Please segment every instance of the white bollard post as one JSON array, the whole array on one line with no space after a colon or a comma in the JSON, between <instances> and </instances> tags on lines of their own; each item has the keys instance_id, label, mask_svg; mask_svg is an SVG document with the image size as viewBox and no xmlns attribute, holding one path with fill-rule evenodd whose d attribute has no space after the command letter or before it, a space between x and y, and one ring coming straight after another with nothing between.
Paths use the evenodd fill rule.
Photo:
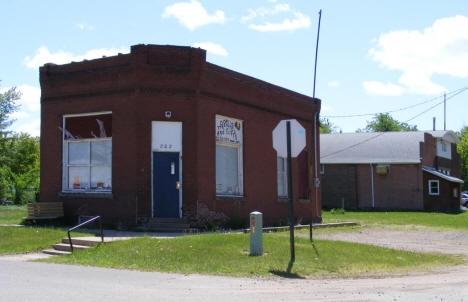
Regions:
<instances>
[{"instance_id":1,"label":"white bollard post","mask_svg":"<svg viewBox=\"0 0 468 302\"><path fill-rule=\"evenodd\" d=\"M250 256L259 256L263 255L263 243L262 239L263 219L263 214L257 211L250 213Z\"/></svg>"}]
</instances>

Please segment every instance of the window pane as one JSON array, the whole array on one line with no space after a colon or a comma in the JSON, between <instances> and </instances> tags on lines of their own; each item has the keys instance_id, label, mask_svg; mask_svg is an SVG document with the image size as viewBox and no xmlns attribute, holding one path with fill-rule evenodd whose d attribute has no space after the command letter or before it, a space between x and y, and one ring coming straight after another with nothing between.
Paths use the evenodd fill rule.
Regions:
<instances>
[{"instance_id":1,"label":"window pane","mask_svg":"<svg viewBox=\"0 0 468 302\"><path fill-rule=\"evenodd\" d=\"M287 187L287 177L286 179L287 173L286 164L286 160L285 158L277 157L277 182L278 196L281 197L286 197L288 196Z\"/></svg>"},{"instance_id":2,"label":"window pane","mask_svg":"<svg viewBox=\"0 0 468 302\"><path fill-rule=\"evenodd\" d=\"M89 142L69 142L68 145L69 146L68 151L69 164L72 165L85 165L89 164Z\"/></svg>"},{"instance_id":3,"label":"window pane","mask_svg":"<svg viewBox=\"0 0 468 302\"><path fill-rule=\"evenodd\" d=\"M93 189L102 190L100 189L110 190L111 188L111 168L109 167L98 166L94 167L91 167L91 188Z\"/></svg>"},{"instance_id":4,"label":"window pane","mask_svg":"<svg viewBox=\"0 0 468 302\"><path fill-rule=\"evenodd\" d=\"M234 147L220 145L216 145L216 193L220 194L235 195L240 195L238 165L238 148Z\"/></svg>"},{"instance_id":5,"label":"window pane","mask_svg":"<svg viewBox=\"0 0 468 302\"><path fill-rule=\"evenodd\" d=\"M94 165L111 166L112 150L112 141L108 140L104 140L106 141L95 141L91 142L91 164Z\"/></svg>"},{"instance_id":6,"label":"window pane","mask_svg":"<svg viewBox=\"0 0 468 302\"><path fill-rule=\"evenodd\" d=\"M89 183L89 168L87 167L69 167L68 184L68 189L88 189Z\"/></svg>"}]
</instances>

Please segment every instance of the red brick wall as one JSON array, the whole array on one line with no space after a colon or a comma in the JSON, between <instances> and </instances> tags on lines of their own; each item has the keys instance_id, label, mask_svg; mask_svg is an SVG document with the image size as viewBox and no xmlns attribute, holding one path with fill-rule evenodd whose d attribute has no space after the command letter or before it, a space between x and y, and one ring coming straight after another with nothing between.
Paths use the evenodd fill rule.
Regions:
<instances>
[{"instance_id":1,"label":"red brick wall","mask_svg":"<svg viewBox=\"0 0 468 302\"><path fill-rule=\"evenodd\" d=\"M184 47L167 47L138 45L132 47L132 54L60 66L50 65L41 68L42 105L41 146L41 188L40 201L64 201L66 217L73 223L77 215L103 215L108 223L136 224L140 219L151 216L151 121L165 121L164 111L172 111L171 121L181 121L183 125L183 215L193 215L201 202L211 209L233 217L245 217L253 210L263 211L265 222L287 217L287 204L277 200L276 167L276 153L272 147L271 132L280 120L288 118L297 118L307 130L307 150L309 158L313 158L312 135L314 114L320 110L320 102L304 96L205 62L205 51ZM113 195L109 198L61 194L62 170L62 135L59 129L64 114L97 112L112 111L113 141L112 174ZM215 193L215 149L214 126L216 114L244 120L244 199L219 199ZM320 218L320 201L314 199L313 188L308 203L295 202L295 216L310 219L313 207L315 220ZM293 161L293 172L297 171L297 163ZM294 190L298 192L297 178L294 183Z\"/></svg>"},{"instance_id":2,"label":"red brick wall","mask_svg":"<svg viewBox=\"0 0 468 302\"><path fill-rule=\"evenodd\" d=\"M421 193L422 189L422 184L421 167L417 164L398 164L390 165L390 172L385 176L376 175L376 164L373 165L374 187L374 208L379 209L402 209L423 210L423 202ZM371 170L370 165L357 165L358 183L358 204L360 208L372 208Z\"/></svg>"},{"instance_id":3,"label":"red brick wall","mask_svg":"<svg viewBox=\"0 0 468 302\"><path fill-rule=\"evenodd\" d=\"M424 192L423 190L424 206L425 211L438 211L455 212L459 211L460 207L461 185L457 183L450 182L431 174L427 172L423 172ZM429 180L439 180L439 195L429 195ZM458 197L453 197L453 191L456 188Z\"/></svg>"},{"instance_id":4,"label":"red brick wall","mask_svg":"<svg viewBox=\"0 0 468 302\"><path fill-rule=\"evenodd\" d=\"M342 208L342 200L344 197L344 203L345 209L354 209L358 208L357 181L357 170L356 165L347 164L330 164L324 166L324 175L322 175L322 193L323 191L322 203L325 208Z\"/></svg>"}]
</instances>

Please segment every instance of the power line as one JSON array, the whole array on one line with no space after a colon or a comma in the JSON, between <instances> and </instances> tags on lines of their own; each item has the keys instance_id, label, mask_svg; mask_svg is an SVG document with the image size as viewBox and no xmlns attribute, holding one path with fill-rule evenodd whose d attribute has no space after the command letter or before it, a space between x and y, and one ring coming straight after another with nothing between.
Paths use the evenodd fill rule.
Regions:
<instances>
[{"instance_id":1,"label":"power line","mask_svg":"<svg viewBox=\"0 0 468 302\"><path fill-rule=\"evenodd\" d=\"M321 158L325 158L342 152L350 149L367 142L377 138L385 134L387 132L377 132L376 131L375 136L373 136L364 140L342 149L325 155L321 155ZM407 120L402 123L407 123L424 114L441 104L445 102L443 101L442 101L438 103L421 112ZM467 87L461 88L454 91L450 92L451 96L446 98L446 101L450 99L467 90L468 90L468 85Z\"/></svg>"},{"instance_id":2,"label":"power line","mask_svg":"<svg viewBox=\"0 0 468 302\"><path fill-rule=\"evenodd\" d=\"M443 94L432 98L413 105L407 106L393 110L387 111L360 114L344 115L325 115L321 117L326 118L347 118L356 117L373 116L377 115L381 113L392 113L402 111L409 109L428 103L432 102L438 99L443 97L444 95ZM448 96L452 94L457 95L462 92L468 89L468 86L464 86L466 87L463 87L447 93L446 95Z\"/></svg>"}]
</instances>

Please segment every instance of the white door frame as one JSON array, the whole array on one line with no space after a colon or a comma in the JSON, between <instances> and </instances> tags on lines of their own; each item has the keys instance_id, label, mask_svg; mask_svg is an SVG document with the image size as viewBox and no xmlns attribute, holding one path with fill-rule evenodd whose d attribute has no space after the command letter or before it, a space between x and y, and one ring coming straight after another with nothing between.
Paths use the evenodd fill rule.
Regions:
<instances>
[{"instance_id":1,"label":"white door frame","mask_svg":"<svg viewBox=\"0 0 468 302\"><path fill-rule=\"evenodd\" d=\"M180 184L179 195L179 218L182 218L182 195L183 191L182 162L182 122L153 121L151 123L151 153L150 151L151 160L151 217L155 217L154 206L155 201L154 198L154 187L153 182L154 178L153 163L153 152L168 152L179 153L179 180ZM159 137L157 128L170 130L162 132L164 134Z\"/></svg>"}]
</instances>

